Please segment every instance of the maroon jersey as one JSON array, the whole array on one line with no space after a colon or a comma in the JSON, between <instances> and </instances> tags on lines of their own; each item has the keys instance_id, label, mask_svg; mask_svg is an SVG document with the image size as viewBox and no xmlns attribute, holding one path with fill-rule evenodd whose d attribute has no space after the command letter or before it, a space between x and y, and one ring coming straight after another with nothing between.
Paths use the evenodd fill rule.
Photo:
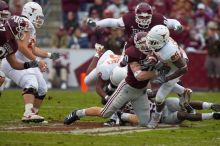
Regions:
<instances>
[{"instance_id":1,"label":"maroon jersey","mask_svg":"<svg viewBox=\"0 0 220 146\"><path fill-rule=\"evenodd\" d=\"M163 15L156 13L155 12L152 16L152 18L151 22L148 27L144 28L140 28L138 25L138 23L136 23L135 18L135 12L133 11L134 12L129 12L122 16L124 17L122 17L125 27L125 33L128 37L128 38L132 37L137 33L142 31L146 32L150 31L150 30L153 26L161 24L162 25L166 25L166 21L167 21L165 17Z\"/></svg>"},{"instance_id":2,"label":"maroon jersey","mask_svg":"<svg viewBox=\"0 0 220 146\"><path fill-rule=\"evenodd\" d=\"M135 88L140 89L146 87L149 81L150 80L140 81L139 81L135 78L133 73L130 67L129 63L136 62L138 62L142 67L143 65L143 63L146 58L146 55L142 53L136 48L132 45L130 47L126 49L124 57L124 61L125 59L128 65L128 72L127 76L125 80L129 85Z\"/></svg>"},{"instance_id":3,"label":"maroon jersey","mask_svg":"<svg viewBox=\"0 0 220 146\"><path fill-rule=\"evenodd\" d=\"M16 41L14 37L12 37L14 36L10 34L10 31L8 27L6 27L2 24L0 24L0 59L2 59L16 52L18 48L17 42Z\"/></svg>"}]
</instances>

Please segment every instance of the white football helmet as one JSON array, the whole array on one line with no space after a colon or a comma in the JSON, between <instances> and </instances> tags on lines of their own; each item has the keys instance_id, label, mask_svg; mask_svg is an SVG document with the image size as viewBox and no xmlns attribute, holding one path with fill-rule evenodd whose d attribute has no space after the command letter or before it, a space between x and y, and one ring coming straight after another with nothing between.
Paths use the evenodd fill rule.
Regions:
<instances>
[{"instance_id":1,"label":"white football helmet","mask_svg":"<svg viewBox=\"0 0 220 146\"><path fill-rule=\"evenodd\" d=\"M120 67L118 66L114 68L112 73L110 77L110 80L113 85L118 86L120 82L124 79L125 79L125 78L127 75L127 67Z\"/></svg>"},{"instance_id":2,"label":"white football helmet","mask_svg":"<svg viewBox=\"0 0 220 146\"><path fill-rule=\"evenodd\" d=\"M157 51L158 50L162 48L169 40L170 34L169 30L166 26L162 25L157 25L155 26L148 32L147 37L147 44L149 48L149 49Z\"/></svg>"},{"instance_id":3,"label":"white football helmet","mask_svg":"<svg viewBox=\"0 0 220 146\"><path fill-rule=\"evenodd\" d=\"M43 25L44 21L44 15L41 7L38 3L34 2L30 2L26 3L23 7L23 9L21 15L22 15L28 18L31 22L32 23L34 24L36 28L40 28Z\"/></svg>"}]
</instances>

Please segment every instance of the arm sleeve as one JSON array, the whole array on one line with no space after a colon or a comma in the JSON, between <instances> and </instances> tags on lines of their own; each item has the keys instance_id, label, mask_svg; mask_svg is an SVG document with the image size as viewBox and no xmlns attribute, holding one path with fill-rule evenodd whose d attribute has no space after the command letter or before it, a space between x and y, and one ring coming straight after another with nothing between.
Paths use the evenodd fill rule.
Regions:
<instances>
[{"instance_id":1,"label":"arm sleeve","mask_svg":"<svg viewBox=\"0 0 220 146\"><path fill-rule=\"evenodd\" d=\"M104 19L96 22L96 25L99 27L106 27L119 28L124 27L124 23L122 18L115 19L113 18L106 18L108 19Z\"/></svg>"},{"instance_id":2,"label":"arm sleeve","mask_svg":"<svg viewBox=\"0 0 220 146\"><path fill-rule=\"evenodd\" d=\"M181 26L180 22L178 20L174 19L167 19L167 27L170 29L175 29L179 27L180 26Z\"/></svg>"}]
</instances>

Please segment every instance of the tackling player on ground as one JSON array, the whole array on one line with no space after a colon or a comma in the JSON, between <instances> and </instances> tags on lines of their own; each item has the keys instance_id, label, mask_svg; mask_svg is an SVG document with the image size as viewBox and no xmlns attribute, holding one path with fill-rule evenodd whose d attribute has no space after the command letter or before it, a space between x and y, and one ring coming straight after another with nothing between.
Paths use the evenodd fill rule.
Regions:
<instances>
[{"instance_id":1,"label":"tackling player on ground","mask_svg":"<svg viewBox=\"0 0 220 146\"><path fill-rule=\"evenodd\" d=\"M125 104L130 101L140 121L140 125L142 126L146 126L150 119L149 107L149 103L147 98L146 97L146 87L150 79L156 76L156 73L153 71L149 71L147 70L143 71L142 68L144 68L145 63L148 59L146 53L147 52L146 47L146 39L144 40L146 37L146 33L141 32L136 34L139 40L143 40L140 48L137 48L133 45L126 49L125 54L125 60L127 61L128 67L128 73L125 79L121 82L116 90L109 99L104 108L98 107L93 107L85 109L79 110L75 110L68 115L64 120L64 124L68 125L78 120L82 117L87 116L92 116L109 117L119 109Z\"/></svg>"}]
</instances>

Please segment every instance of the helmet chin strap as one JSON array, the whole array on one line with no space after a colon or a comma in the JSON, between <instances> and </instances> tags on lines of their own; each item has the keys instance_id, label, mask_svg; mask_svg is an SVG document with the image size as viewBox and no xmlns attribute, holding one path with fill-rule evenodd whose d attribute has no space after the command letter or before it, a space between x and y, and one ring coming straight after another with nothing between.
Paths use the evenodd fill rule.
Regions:
<instances>
[{"instance_id":1,"label":"helmet chin strap","mask_svg":"<svg viewBox=\"0 0 220 146\"><path fill-rule=\"evenodd\" d=\"M138 24L138 27L144 29L149 27L149 24L145 25Z\"/></svg>"}]
</instances>

